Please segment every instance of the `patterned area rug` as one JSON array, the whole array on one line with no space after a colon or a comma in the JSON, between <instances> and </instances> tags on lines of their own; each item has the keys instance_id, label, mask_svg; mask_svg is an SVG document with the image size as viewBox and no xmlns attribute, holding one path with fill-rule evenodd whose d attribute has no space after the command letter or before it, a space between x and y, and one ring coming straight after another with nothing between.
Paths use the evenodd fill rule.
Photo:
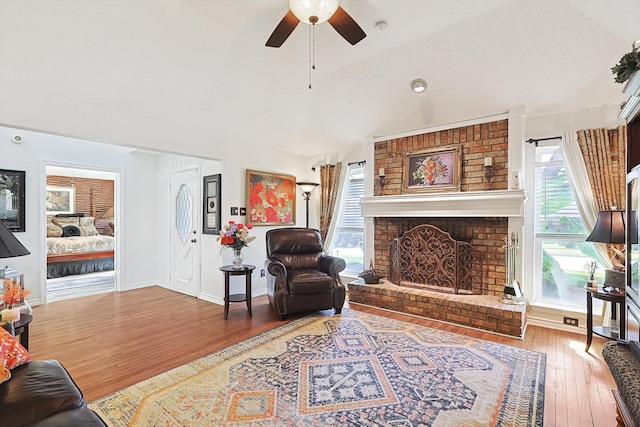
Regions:
<instances>
[{"instance_id":1,"label":"patterned area rug","mask_svg":"<svg viewBox=\"0 0 640 427\"><path fill-rule=\"evenodd\" d=\"M89 404L110 426L278 426L541 426L543 422L544 383L546 355L377 316L344 309L341 316L309 316L147 380Z\"/></svg>"}]
</instances>

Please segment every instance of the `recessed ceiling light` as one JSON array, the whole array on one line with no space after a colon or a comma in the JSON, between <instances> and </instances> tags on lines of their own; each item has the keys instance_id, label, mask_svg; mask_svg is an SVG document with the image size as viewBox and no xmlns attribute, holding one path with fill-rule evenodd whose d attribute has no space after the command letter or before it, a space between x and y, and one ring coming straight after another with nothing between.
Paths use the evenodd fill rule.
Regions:
<instances>
[{"instance_id":1,"label":"recessed ceiling light","mask_svg":"<svg viewBox=\"0 0 640 427\"><path fill-rule=\"evenodd\" d=\"M384 20L379 20L375 22L374 26L377 30L382 31L386 29L387 27L387 22Z\"/></svg>"},{"instance_id":2,"label":"recessed ceiling light","mask_svg":"<svg viewBox=\"0 0 640 427\"><path fill-rule=\"evenodd\" d=\"M426 81L420 78L417 78L412 81L410 85L412 91L417 94L421 94L425 92L427 89L427 85Z\"/></svg>"}]
</instances>

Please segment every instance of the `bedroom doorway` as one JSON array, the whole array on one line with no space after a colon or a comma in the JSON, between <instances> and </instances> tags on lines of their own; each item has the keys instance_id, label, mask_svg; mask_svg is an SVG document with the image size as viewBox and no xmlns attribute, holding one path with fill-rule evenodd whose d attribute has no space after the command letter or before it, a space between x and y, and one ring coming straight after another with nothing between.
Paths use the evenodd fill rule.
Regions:
<instances>
[{"instance_id":1,"label":"bedroom doorway","mask_svg":"<svg viewBox=\"0 0 640 427\"><path fill-rule=\"evenodd\" d=\"M46 165L46 187L44 204L46 213L46 302L50 302L100 293L116 291L117 276L115 266L116 232L116 183L118 174L113 172L72 167Z\"/></svg>"}]
</instances>

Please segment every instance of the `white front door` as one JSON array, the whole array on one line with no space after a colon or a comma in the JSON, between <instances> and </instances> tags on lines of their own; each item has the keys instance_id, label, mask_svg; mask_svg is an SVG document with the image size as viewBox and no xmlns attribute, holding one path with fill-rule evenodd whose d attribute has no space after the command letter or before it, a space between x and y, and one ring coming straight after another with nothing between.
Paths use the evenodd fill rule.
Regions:
<instances>
[{"instance_id":1,"label":"white front door","mask_svg":"<svg viewBox=\"0 0 640 427\"><path fill-rule=\"evenodd\" d=\"M200 236L198 231L200 198L199 183L199 171L196 167L188 170L172 173L170 180L170 196L169 201L170 219L170 284L170 289L196 297L199 290L200 264L199 246Z\"/></svg>"}]
</instances>

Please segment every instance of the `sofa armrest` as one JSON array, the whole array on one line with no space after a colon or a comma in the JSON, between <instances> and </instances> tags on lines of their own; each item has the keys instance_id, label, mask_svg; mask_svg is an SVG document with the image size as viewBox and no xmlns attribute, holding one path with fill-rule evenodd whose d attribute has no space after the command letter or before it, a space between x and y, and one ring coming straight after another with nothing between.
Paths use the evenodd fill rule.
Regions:
<instances>
[{"instance_id":1,"label":"sofa armrest","mask_svg":"<svg viewBox=\"0 0 640 427\"><path fill-rule=\"evenodd\" d=\"M319 260L319 269L323 272L337 279L340 284L339 273L346 268L346 262L341 258L331 256L323 254Z\"/></svg>"},{"instance_id":2,"label":"sofa armrest","mask_svg":"<svg viewBox=\"0 0 640 427\"><path fill-rule=\"evenodd\" d=\"M12 321L5 320L3 321L0 320L0 327L4 328L6 330L13 335L15 335L15 330L14 325Z\"/></svg>"},{"instance_id":3,"label":"sofa armrest","mask_svg":"<svg viewBox=\"0 0 640 427\"><path fill-rule=\"evenodd\" d=\"M287 272L286 268L283 263L279 261L274 258L270 258L265 261L265 267L269 273L275 276L279 276L286 280L287 276Z\"/></svg>"},{"instance_id":4,"label":"sofa armrest","mask_svg":"<svg viewBox=\"0 0 640 427\"><path fill-rule=\"evenodd\" d=\"M640 376L640 363L631 352L629 346L632 344L625 345L619 344L615 341L609 341L603 346L602 355L607 364L617 386L622 401L624 402L626 411L631 417L636 425L640 425L640 383L638 379Z\"/></svg>"}]
</instances>

